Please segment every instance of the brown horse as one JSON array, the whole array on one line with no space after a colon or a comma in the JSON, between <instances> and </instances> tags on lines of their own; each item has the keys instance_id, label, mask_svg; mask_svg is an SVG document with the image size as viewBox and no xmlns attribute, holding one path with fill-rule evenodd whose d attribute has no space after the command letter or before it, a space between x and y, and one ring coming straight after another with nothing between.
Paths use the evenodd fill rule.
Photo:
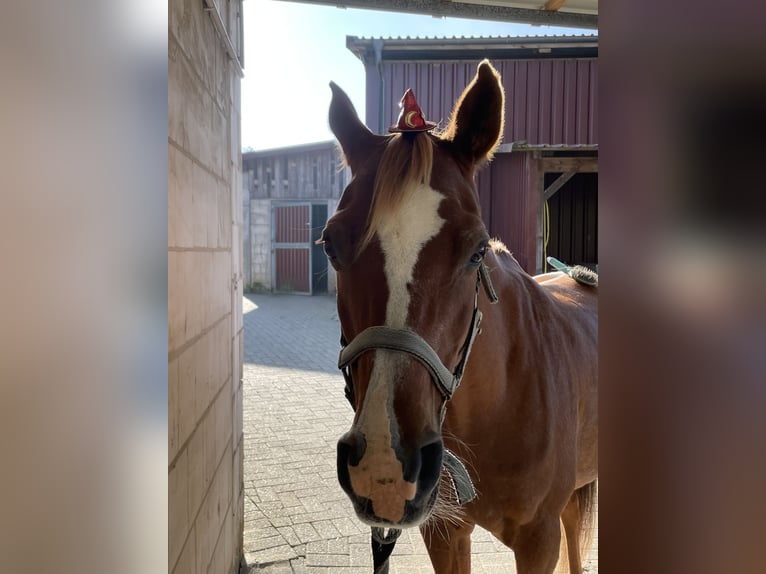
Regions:
<instances>
[{"instance_id":1,"label":"brown horse","mask_svg":"<svg viewBox=\"0 0 766 574\"><path fill-rule=\"evenodd\" d=\"M419 526L436 573L470 572L470 534L477 523L514 550L519 574L551 573L557 564L563 524L571 573L581 572L580 537L591 511L597 475L597 288L581 285L562 272L531 278L500 242L491 240L482 221L474 174L498 146L503 126L504 96L498 73L485 59L458 102L447 127L440 135L425 132L376 136L361 123L347 95L333 83L329 123L342 148L353 176L323 234L324 249L337 272L337 302L343 341L356 349L341 360L347 375L347 393L355 410L353 426L338 442L338 477L361 520L375 527L400 528ZM450 450L464 464L478 496L460 506L445 464Z\"/></svg>"}]
</instances>

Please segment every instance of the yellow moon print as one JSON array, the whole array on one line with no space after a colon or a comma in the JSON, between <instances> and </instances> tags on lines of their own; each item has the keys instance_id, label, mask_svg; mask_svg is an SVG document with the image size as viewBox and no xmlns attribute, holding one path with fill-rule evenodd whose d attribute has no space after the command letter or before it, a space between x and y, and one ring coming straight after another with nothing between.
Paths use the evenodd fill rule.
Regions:
<instances>
[{"instance_id":1,"label":"yellow moon print","mask_svg":"<svg viewBox=\"0 0 766 574\"><path fill-rule=\"evenodd\" d=\"M405 123L408 127L413 128L417 125L413 122L412 118L418 113L415 111L411 111L406 114L405 119Z\"/></svg>"}]
</instances>

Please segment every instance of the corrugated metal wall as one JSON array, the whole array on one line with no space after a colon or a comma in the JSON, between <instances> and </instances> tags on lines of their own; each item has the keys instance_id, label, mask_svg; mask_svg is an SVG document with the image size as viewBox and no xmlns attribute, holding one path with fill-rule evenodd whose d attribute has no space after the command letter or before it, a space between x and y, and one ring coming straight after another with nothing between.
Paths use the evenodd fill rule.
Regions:
<instances>
[{"instance_id":1,"label":"corrugated metal wall","mask_svg":"<svg viewBox=\"0 0 766 574\"><path fill-rule=\"evenodd\" d=\"M276 282L275 289L279 291L301 293L310 293L311 289L309 281L309 249L298 249L280 248L275 251L276 267Z\"/></svg>"},{"instance_id":2,"label":"corrugated metal wall","mask_svg":"<svg viewBox=\"0 0 766 574\"><path fill-rule=\"evenodd\" d=\"M534 187L529 185L529 178L537 171L530 153L515 153L511 154L498 154L490 165L478 172L477 183L482 211L482 218L491 236L502 240L526 270L534 269L536 244L538 199Z\"/></svg>"},{"instance_id":3,"label":"corrugated metal wall","mask_svg":"<svg viewBox=\"0 0 766 574\"><path fill-rule=\"evenodd\" d=\"M506 119L503 142L526 140L530 144L596 144L598 131L597 117L598 95L597 60L593 59L545 60L500 60L492 63L501 74L506 96ZM446 125L455 102L473 78L479 60L454 62L383 62L383 89L381 95L378 72L374 66L367 66L367 99L366 124L379 133L385 133L389 125L395 123L399 111L398 103L407 88L412 88L427 119ZM383 105L383 126L379 125L379 105L382 96Z\"/></svg>"},{"instance_id":4,"label":"corrugated metal wall","mask_svg":"<svg viewBox=\"0 0 766 574\"><path fill-rule=\"evenodd\" d=\"M275 243L299 243L304 244L310 242L310 231L309 227L310 215L308 205L299 205L295 206L275 206L274 210L275 216Z\"/></svg>"}]
</instances>

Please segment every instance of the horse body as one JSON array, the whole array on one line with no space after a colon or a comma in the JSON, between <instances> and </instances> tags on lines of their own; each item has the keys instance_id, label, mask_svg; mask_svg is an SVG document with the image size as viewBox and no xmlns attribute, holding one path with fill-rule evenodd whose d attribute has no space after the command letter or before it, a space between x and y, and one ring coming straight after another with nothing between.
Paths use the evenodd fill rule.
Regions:
<instances>
[{"instance_id":1,"label":"horse body","mask_svg":"<svg viewBox=\"0 0 766 574\"><path fill-rule=\"evenodd\" d=\"M338 273L338 310L344 339L348 342L380 325L391 337L400 331L415 332L461 382L453 397L420 360L381 343L348 366L355 422L338 444L338 477L361 519L372 525L401 528L419 525L436 572L470 572L470 534L475 524L484 527L515 551L519 574L551 573L559 557L560 519L566 533L570 572L581 572L578 541L596 480L597 453L596 388L597 351L596 288L582 286L562 273L530 278L501 244L489 241L473 182L474 173L498 143L502 127L503 96L496 71L485 61L458 104L447 130L440 136L424 133L375 136L361 124L347 96L335 85L329 120L354 176L323 233L324 248ZM465 463L479 497L458 509L442 466L446 447ZM494 306L479 285L485 265L501 303ZM474 345L470 337L477 307L483 316Z\"/></svg>"},{"instance_id":2,"label":"horse body","mask_svg":"<svg viewBox=\"0 0 766 574\"><path fill-rule=\"evenodd\" d=\"M574 491L595 481L597 464L596 354L597 328L595 317L596 298L592 289L581 286L561 272L542 284L525 274L507 252L499 251L488 263L502 306L487 307L482 324L483 343L475 346L460 390L451 401L443 427L446 446L461 457L476 474L479 497L464 508L467 518L491 532L513 549L527 530L547 530L538 523L548 520L549 544L558 548L558 519ZM454 553L456 548L450 543L448 553Z\"/></svg>"}]
</instances>

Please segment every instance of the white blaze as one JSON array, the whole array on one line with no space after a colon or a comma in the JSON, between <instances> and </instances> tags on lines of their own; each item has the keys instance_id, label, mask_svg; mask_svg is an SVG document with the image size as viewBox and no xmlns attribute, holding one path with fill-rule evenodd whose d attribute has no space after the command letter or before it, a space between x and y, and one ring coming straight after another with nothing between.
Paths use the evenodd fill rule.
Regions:
<instances>
[{"instance_id":1,"label":"white blaze","mask_svg":"<svg viewBox=\"0 0 766 574\"><path fill-rule=\"evenodd\" d=\"M424 245L438 233L445 220L438 215L438 208L444 196L427 185L422 185L407 198L395 216L381 223L377 232L385 262L385 273L389 294L386 311L385 326L404 329L407 320L410 296L407 286L411 283L415 266ZM360 424L367 437L376 436L387 441L385 446L390 447L389 416L390 386L395 377L402 354L376 350L375 362L365 402L377 406L370 409L363 408ZM379 407L386 404L386 408Z\"/></svg>"},{"instance_id":2,"label":"white blaze","mask_svg":"<svg viewBox=\"0 0 766 574\"><path fill-rule=\"evenodd\" d=\"M444 223L438 212L439 206L444 196L427 185L422 185L404 201L396 215L381 223L377 232L385 262L384 268L389 294L386 311L385 325L394 328L406 328L410 296L407 286L411 283L415 266L424 245L431 239L436 236ZM365 403L369 401L379 405L388 403L388 388L395 376L402 353L376 351L375 362ZM383 408L363 409L362 418L387 415ZM380 429L379 424L374 424L375 429ZM388 428L388 416L384 426ZM373 422L368 420L363 425Z\"/></svg>"},{"instance_id":3,"label":"white blaze","mask_svg":"<svg viewBox=\"0 0 766 574\"><path fill-rule=\"evenodd\" d=\"M426 185L421 185L407 200L396 215L390 219L382 222L378 230L378 235L385 260L385 271L389 292L386 314L386 326L405 328L410 298L407 286L412 280L413 272L423 246L438 233L445 221L438 214L439 206L444 196Z\"/></svg>"},{"instance_id":4,"label":"white blaze","mask_svg":"<svg viewBox=\"0 0 766 574\"><path fill-rule=\"evenodd\" d=\"M371 498L376 515L396 522L402 517L405 501L415 497L416 484L403 481L403 469L392 447L392 433L398 430L391 424L393 395L391 391L399 369L407 358L400 353L377 349L369 385L358 425L366 440L365 452L358 466L349 468L353 487L356 493ZM386 310L385 326L396 328L406 327L410 297L407 287L412 281L414 269L422 249L429 240L436 236L444 223L437 210L444 196L427 185L422 185L402 203L399 212L380 225L377 232L385 262L384 268L389 294Z\"/></svg>"}]
</instances>

